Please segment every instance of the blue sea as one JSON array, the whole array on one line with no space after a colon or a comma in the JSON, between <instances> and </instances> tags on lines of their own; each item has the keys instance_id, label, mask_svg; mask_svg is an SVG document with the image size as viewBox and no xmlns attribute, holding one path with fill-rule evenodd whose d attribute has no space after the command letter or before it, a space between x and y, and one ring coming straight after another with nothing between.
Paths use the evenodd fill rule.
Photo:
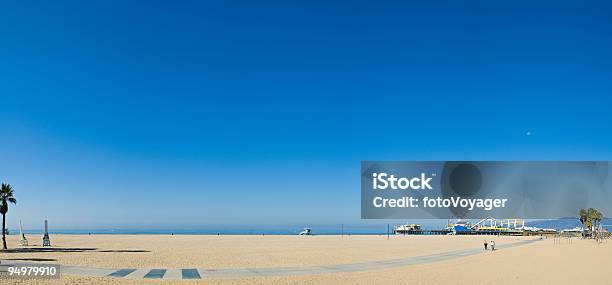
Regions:
<instances>
[{"instance_id":1,"label":"blue sea","mask_svg":"<svg viewBox=\"0 0 612 285\"><path fill-rule=\"evenodd\" d=\"M50 234L156 234L164 235L166 234L187 235L260 235L264 234L269 235L296 235L305 228L311 228L313 233L317 235L336 235L343 234L366 235L380 235L387 234L388 230L392 231L395 226L407 223L414 223L422 225L422 229L431 230L443 229L446 226L447 220L411 220L404 222L385 223L375 224L371 223L365 224L348 224L310 225L240 225L236 224L224 225L182 226L153 227L137 226L121 227L87 228L72 229L68 228L55 228L51 227L49 230ZM576 218L564 218L562 219L540 220L530 220L526 222L526 226L530 226L542 228L550 228L559 230L568 229L582 226ZM43 234L43 229L24 229L24 233L29 234ZM603 222L605 228L612 231L612 219L605 219ZM18 234L20 230L13 228L9 229L11 234Z\"/></svg>"},{"instance_id":2,"label":"blue sea","mask_svg":"<svg viewBox=\"0 0 612 285\"><path fill-rule=\"evenodd\" d=\"M49 234L145 234L208 235L260 235L264 234L269 235L296 235L305 228L311 228L313 234L320 235L336 235L343 234L366 235L375 235L386 234L389 229L392 233L393 227L405 223L399 222L394 223L368 224L356 224L310 225L218 225L214 225L179 227L175 226L165 227L116 227L83 229L56 228L50 227ZM446 225L446 221L433 221L435 222L421 223L425 229L438 229L442 228ZM29 234L41 234L43 229L24 229L24 233ZM18 234L18 229L9 229L11 234Z\"/></svg>"},{"instance_id":3,"label":"blue sea","mask_svg":"<svg viewBox=\"0 0 612 285\"><path fill-rule=\"evenodd\" d=\"M305 227L263 226L259 226L237 227L233 225L231 226L196 228L157 228L153 229L149 228L116 228L94 229L49 229L50 234L151 234L158 234L162 235L166 234L187 235L260 235L295 235L302 231ZM345 227L344 232L340 226L309 226L308 228L312 229L313 234L322 235L351 234L369 235L384 234L388 233L386 223L384 226L372 227ZM42 234L44 230L23 230L27 234ZM13 228L11 234L17 233ZM394 226L390 226L391 231Z\"/></svg>"}]
</instances>

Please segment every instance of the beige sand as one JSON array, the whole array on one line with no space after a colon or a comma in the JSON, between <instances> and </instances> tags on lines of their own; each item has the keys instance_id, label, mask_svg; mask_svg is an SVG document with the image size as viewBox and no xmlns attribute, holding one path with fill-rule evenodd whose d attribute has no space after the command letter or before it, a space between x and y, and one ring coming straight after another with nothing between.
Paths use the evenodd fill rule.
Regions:
<instances>
[{"instance_id":1,"label":"beige sand","mask_svg":"<svg viewBox=\"0 0 612 285\"><path fill-rule=\"evenodd\" d=\"M481 247L484 237L474 236L392 236L388 241L386 236L244 236L129 235L52 235L52 241L57 248L76 248L87 249L81 252L18 253L0 253L0 259L48 259L62 264L114 268L232 268L330 265L401 258L472 248ZM0 284L136 284L149 283L264 284L276 283L305 284L439 284L443 283L464 284L543 284L558 283L563 284L589 282L593 284L612 284L611 262L612 254L612 242L597 245L594 241L575 238L571 243L563 239L560 244L548 239L541 242L465 257L432 263L373 271L299 276L232 279L211 279L196 281L169 281L74 277L65 275L60 280L32 281L0 280ZM521 237L495 237L496 244L501 245L527 239ZM9 236L9 247L17 247L19 237ZM31 243L40 244L41 236L30 236Z\"/></svg>"}]
</instances>

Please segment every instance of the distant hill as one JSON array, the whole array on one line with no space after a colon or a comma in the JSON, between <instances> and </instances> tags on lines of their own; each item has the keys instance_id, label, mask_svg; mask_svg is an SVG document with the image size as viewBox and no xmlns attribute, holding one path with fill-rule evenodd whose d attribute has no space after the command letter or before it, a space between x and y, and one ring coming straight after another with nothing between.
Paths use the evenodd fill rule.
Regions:
<instances>
[{"instance_id":1,"label":"distant hill","mask_svg":"<svg viewBox=\"0 0 612 285\"><path fill-rule=\"evenodd\" d=\"M525 223L526 227L527 226L542 228L548 228L560 230L563 229L571 229L577 227L582 227L582 226L578 218L571 218L567 217L565 218L555 219L530 221ZM612 219L606 217L603 221L603 225L612 225Z\"/></svg>"}]
</instances>

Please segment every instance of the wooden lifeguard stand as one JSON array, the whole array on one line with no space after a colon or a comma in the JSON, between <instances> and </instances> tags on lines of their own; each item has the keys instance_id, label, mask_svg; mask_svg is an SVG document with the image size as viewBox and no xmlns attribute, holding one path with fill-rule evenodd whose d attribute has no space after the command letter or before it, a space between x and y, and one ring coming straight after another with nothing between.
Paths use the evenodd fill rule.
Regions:
<instances>
[{"instance_id":1,"label":"wooden lifeguard stand","mask_svg":"<svg viewBox=\"0 0 612 285\"><path fill-rule=\"evenodd\" d=\"M20 232L21 236L20 243L21 246L28 246L28 241L23 232L22 224L21 220L19 221L20 225Z\"/></svg>"},{"instance_id":2,"label":"wooden lifeguard stand","mask_svg":"<svg viewBox=\"0 0 612 285\"><path fill-rule=\"evenodd\" d=\"M43 238L43 247L46 246L51 246L50 240L48 232L48 222L46 219L44 222L45 226L45 230Z\"/></svg>"}]
</instances>

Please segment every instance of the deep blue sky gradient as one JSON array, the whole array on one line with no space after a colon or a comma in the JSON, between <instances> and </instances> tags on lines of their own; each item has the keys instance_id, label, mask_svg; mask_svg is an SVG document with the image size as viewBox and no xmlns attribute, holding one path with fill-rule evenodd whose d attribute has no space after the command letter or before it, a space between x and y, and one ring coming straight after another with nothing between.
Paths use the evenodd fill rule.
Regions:
<instances>
[{"instance_id":1,"label":"deep blue sky gradient","mask_svg":"<svg viewBox=\"0 0 612 285\"><path fill-rule=\"evenodd\" d=\"M0 179L13 184L20 204L10 210L9 225L15 226L20 218L27 226L38 227L44 217L63 228L90 227L188 225L235 223L275 224L346 223L359 222L359 169L361 160L612 160L612 6L609 2L519 1L403 1L394 2L328 1L182 1L178 4L165 1L12 1L3 3L0 12Z\"/></svg>"}]
</instances>

